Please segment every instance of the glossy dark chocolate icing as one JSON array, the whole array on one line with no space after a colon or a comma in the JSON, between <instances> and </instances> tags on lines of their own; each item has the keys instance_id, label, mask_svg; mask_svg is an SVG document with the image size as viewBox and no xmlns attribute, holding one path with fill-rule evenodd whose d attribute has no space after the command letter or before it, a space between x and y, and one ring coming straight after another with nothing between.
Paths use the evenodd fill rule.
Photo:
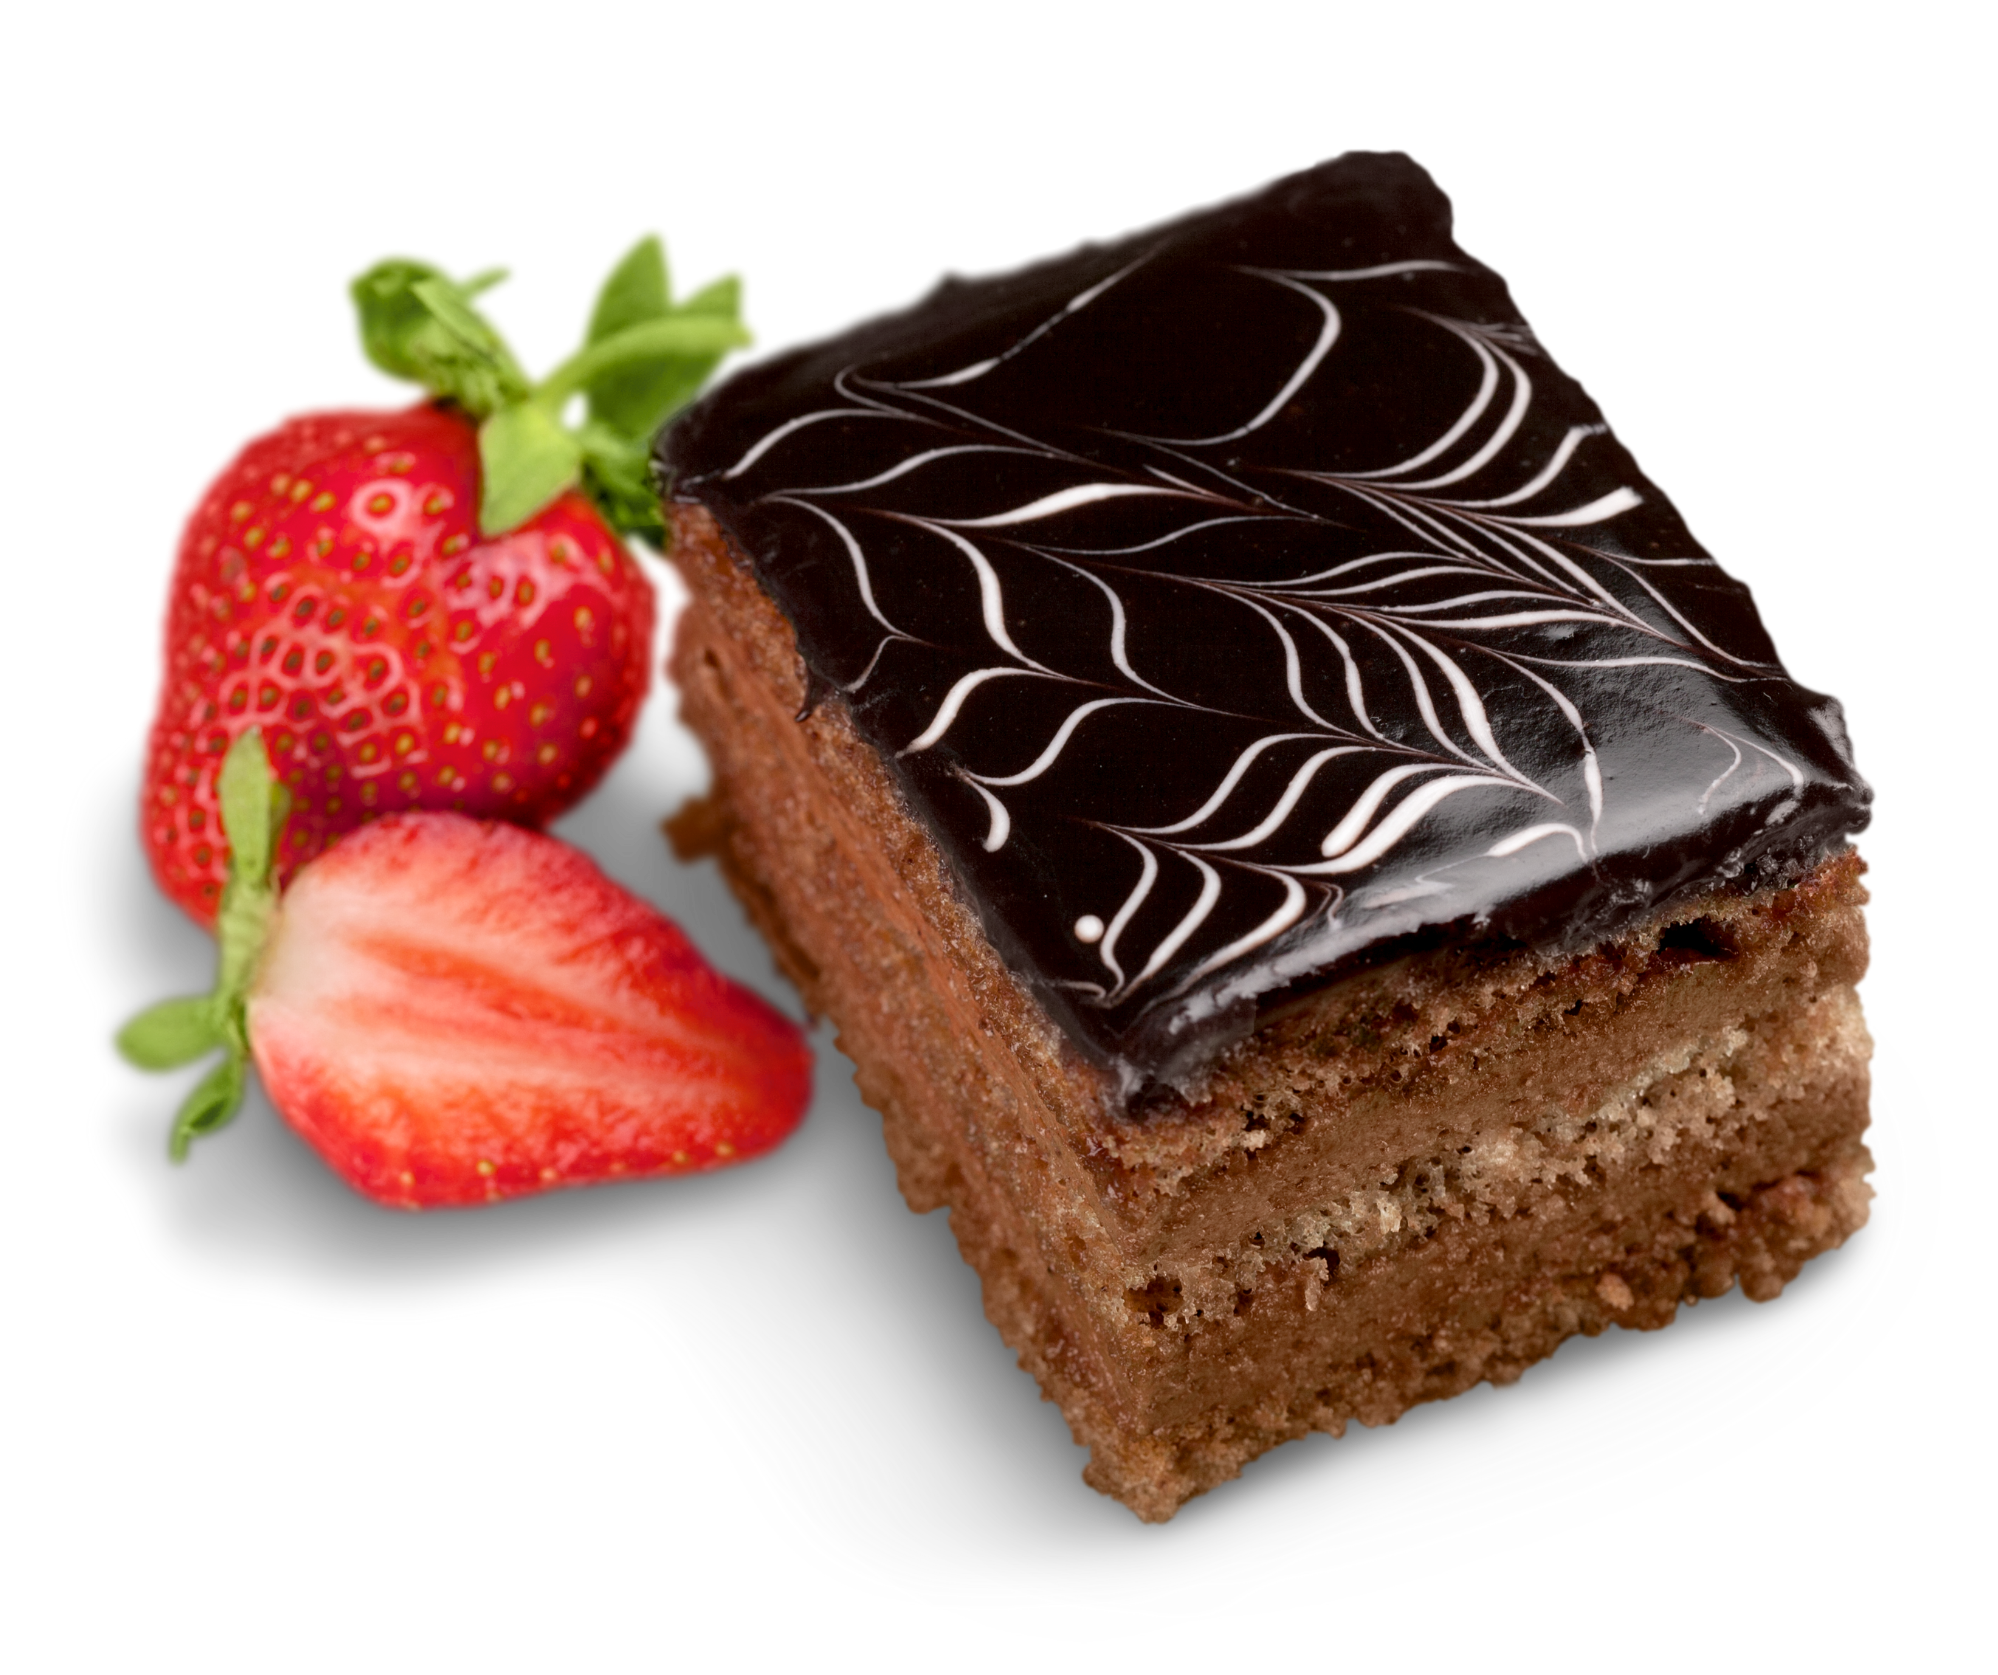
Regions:
<instances>
[{"instance_id":1,"label":"glossy dark chocolate icing","mask_svg":"<svg viewBox=\"0 0 1998 1675\"><path fill-rule=\"evenodd\" d=\"M1866 823L1870 793L1855 771L1837 703L1787 678L1744 587L1719 569L1519 317L1501 280L1453 244L1448 201L1404 156L1350 155L1176 224L997 279L947 282L916 308L741 372L680 419L659 445L676 496L709 506L793 626L816 691L847 706L941 846L998 950L1072 1038L1130 1092L1195 1076L1275 998L1425 942L1483 937L1582 947L1691 890L1808 865Z\"/></svg>"}]
</instances>

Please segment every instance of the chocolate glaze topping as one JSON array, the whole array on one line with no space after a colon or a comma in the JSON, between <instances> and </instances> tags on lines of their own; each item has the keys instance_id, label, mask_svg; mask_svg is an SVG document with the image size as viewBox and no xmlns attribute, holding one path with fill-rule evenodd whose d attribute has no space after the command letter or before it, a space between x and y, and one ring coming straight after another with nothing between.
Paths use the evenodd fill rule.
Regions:
<instances>
[{"instance_id":1,"label":"chocolate glaze topping","mask_svg":"<svg viewBox=\"0 0 1998 1675\"><path fill-rule=\"evenodd\" d=\"M1745 588L1720 570L1520 318L1501 279L1454 245L1447 199L1407 157L1352 154L1167 227L992 280L949 280L917 307L741 372L674 424L659 447L676 496L709 506L793 626L816 694L847 706L941 846L998 950L1076 1043L1132 1095L1155 1083L1186 1085L1278 998L1419 945L1477 937L1585 947L1678 896L1728 880L1779 877L1813 862L1866 824L1870 793L1855 771L1838 705L1785 675Z\"/></svg>"}]
</instances>

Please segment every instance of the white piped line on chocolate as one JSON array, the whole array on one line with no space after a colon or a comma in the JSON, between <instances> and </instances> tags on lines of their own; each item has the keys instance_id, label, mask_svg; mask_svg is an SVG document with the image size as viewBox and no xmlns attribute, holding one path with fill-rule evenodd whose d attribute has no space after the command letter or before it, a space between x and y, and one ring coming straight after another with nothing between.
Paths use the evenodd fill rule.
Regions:
<instances>
[{"instance_id":1,"label":"white piped line on chocolate","mask_svg":"<svg viewBox=\"0 0 1998 1675\"><path fill-rule=\"evenodd\" d=\"M1529 845L1549 836L1565 835L1574 842L1579 859L1586 861L1590 852L1582 834L1573 827L1564 823L1544 823L1511 835L1492 845L1485 853L1491 857L1505 857L1516 853Z\"/></svg>"},{"instance_id":2,"label":"white piped line on chocolate","mask_svg":"<svg viewBox=\"0 0 1998 1675\"><path fill-rule=\"evenodd\" d=\"M1245 834L1229 840L1188 846L1208 853L1249 848L1264 841L1285 823L1320 768L1330 760L1358 752L1363 746L1336 746L1313 754L1294 774L1281 797L1261 822Z\"/></svg>"},{"instance_id":3,"label":"white piped line on chocolate","mask_svg":"<svg viewBox=\"0 0 1998 1675\"><path fill-rule=\"evenodd\" d=\"M988 852L995 852L1004 846L1010 833L1011 817L1004 804L972 776L962 775L963 780L980 796L986 806L990 821L988 832L981 846Z\"/></svg>"},{"instance_id":4,"label":"white piped line on chocolate","mask_svg":"<svg viewBox=\"0 0 1998 1675\"><path fill-rule=\"evenodd\" d=\"M735 464L723 473L723 480L732 480L746 473L783 440L810 426L840 418L884 418L910 420L918 417L884 408L860 407L822 410L799 416L776 427L748 449Z\"/></svg>"},{"instance_id":5,"label":"white piped line on chocolate","mask_svg":"<svg viewBox=\"0 0 1998 1675\"><path fill-rule=\"evenodd\" d=\"M1246 423L1216 435L1200 438L1144 437L1140 439L1184 447L1208 447L1242 439L1267 425L1311 378L1339 338L1343 318L1331 301L1285 274L1267 270L1242 269L1281 285L1306 298L1321 311L1320 331L1310 350L1264 407Z\"/></svg>"},{"instance_id":6,"label":"white piped line on chocolate","mask_svg":"<svg viewBox=\"0 0 1998 1675\"><path fill-rule=\"evenodd\" d=\"M1154 836L1169 836L1192 829L1202 823L1217 810L1239 783L1255 759L1270 747L1280 743L1315 739L1323 735L1312 733L1281 733L1269 735L1257 740L1240 753L1227 774L1205 802L1191 815L1173 824L1157 827L1125 826L1123 830L1135 834Z\"/></svg>"},{"instance_id":7,"label":"white piped line on chocolate","mask_svg":"<svg viewBox=\"0 0 1998 1675\"><path fill-rule=\"evenodd\" d=\"M950 689L929 726L903 750L902 755L914 754L930 748L944 735L955 720L966 699L980 686L993 679L1045 673L1036 669L1000 667L980 668L960 678Z\"/></svg>"},{"instance_id":8,"label":"white piped line on chocolate","mask_svg":"<svg viewBox=\"0 0 1998 1675\"><path fill-rule=\"evenodd\" d=\"M1299 726L1250 738L1181 818L1140 826L1106 808L1076 813L1134 850L1138 874L1109 921L1084 913L1072 923L1073 940L1094 950L1108 984L1063 980L1068 989L1114 1006L1163 973L1213 918L1235 879L1280 887L1273 911L1197 958L1174 992L1280 938L1314 915L1330 918L1345 898L1337 879L1363 873L1397 850L1440 804L1465 792L1498 793L1568 806L1509 759L1502 731L1553 727L1571 737L1589 819L1537 819L1465 853L1502 862L1551 839L1572 841L1583 863L1595 856L1607 793L1588 719L1556 672L1675 666L1733 683L1771 670L1713 644L1640 570L1713 564L1707 557L1633 557L1572 535L1607 524L1644 501L1628 483L1601 488L1601 453L1589 487L1562 489L1603 424L1569 424L1556 442L1529 441L1536 386L1518 356L1535 350L1524 326L1474 322L1402 308L1465 346L1477 385L1434 435L1393 464L1335 471L1243 466L1219 449L1274 425L1344 342L1348 319L1321 287L1472 268L1428 258L1325 271L1243 267L1233 270L1296 295L1318 312L1316 334L1258 409L1231 427L1191 439L1109 432L1172 463L1138 460L1126 476L976 411L977 386L1152 259L1155 248L1074 297L1002 351L941 375L889 384L849 367L832 382L844 404L789 418L753 443L725 476L779 467L787 440L830 420L896 418L927 431L925 446L845 482L772 487L760 500L806 509L834 532L848 555L860 607L885 633L861 682L896 643L930 645L900 628L878 593L857 520L871 515L927 532L969 565L978 588L975 625L998 660L963 670L901 756L929 751L950 736L987 684L1022 676L1111 690L1068 707L1024 768L954 762L952 772L981 799L988 817L982 848L997 853L1013 836L1013 817L994 791L1038 782L1062 763L1095 716L1139 703L1206 710L1138 673L1124 576L1198 592L1197 610L1244 611L1260 624ZM1395 545L1307 573L1254 580L1126 567L1127 561L1239 526L1329 519L1242 480L1249 468L1319 486L1396 525ZM1089 583L1109 614L1101 649L1126 692L1101 667L1064 669L1029 655L1017 640L996 555L1004 552L1008 578L1035 561ZM897 508L892 497L977 454L1024 456L1080 478L1000 509L918 513ZM1370 753L1379 762L1305 860L1268 858L1280 840L1294 857L1299 811L1330 764ZM1564 659L1484 638L1516 630L1611 632L1656 643L1658 651L1608 656L1598 637ZM1078 545L1100 506L1154 500L1172 527L1119 545ZM1494 711L1479 673L1499 665L1526 682L1550 707L1538 717ZM1781 766L1801 793L1802 770L1757 742L1691 722L1730 747L1735 759L1698 800L1700 815L1752 748ZM1454 889L1427 872L1357 899L1367 910ZM1163 930L1149 913L1170 860L1193 898ZM1415 715L1369 703L1370 679L1405 698ZM1127 960L1122 946L1144 915L1150 949ZM1447 499L1437 492L1476 484L1497 491ZM1603 577L1626 576L1638 591L1621 598ZM1141 660L1164 680L1171 659L1148 654ZM1453 579L1446 597L1409 596ZM846 519L816 502L840 496ZM1253 773L1257 805L1241 808ZM1231 814L1229 836L1210 824Z\"/></svg>"},{"instance_id":9,"label":"white piped line on chocolate","mask_svg":"<svg viewBox=\"0 0 1998 1675\"><path fill-rule=\"evenodd\" d=\"M1186 490L1155 488L1143 485L1090 483L1062 490L1006 512L976 518L935 520L938 524L961 530L996 528L1042 520L1087 505L1134 496L1157 496L1184 497Z\"/></svg>"},{"instance_id":10,"label":"white piped line on chocolate","mask_svg":"<svg viewBox=\"0 0 1998 1675\"><path fill-rule=\"evenodd\" d=\"M1049 743L1027 768L1015 774L1001 776L969 775L971 779L984 786L1009 787L1027 783L1043 775L1057 760L1076 730L1087 717L1100 710L1121 705L1146 701L1128 697L1115 697L1095 700L1079 705L1063 722Z\"/></svg>"},{"instance_id":11,"label":"white piped line on chocolate","mask_svg":"<svg viewBox=\"0 0 1998 1675\"><path fill-rule=\"evenodd\" d=\"M1157 250L1151 250L1074 296L1059 313L1043 321L1003 353L971 364L951 373L928 379L903 381L896 387L910 391L956 386L976 381L1021 353L1066 319L1084 309L1152 259Z\"/></svg>"},{"instance_id":12,"label":"white piped line on chocolate","mask_svg":"<svg viewBox=\"0 0 1998 1675\"><path fill-rule=\"evenodd\" d=\"M1484 500L1453 500L1447 503L1458 508L1474 510L1488 510L1521 503L1536 496L1558 477L1583 441L1590 437L1607 433L1607 427L1600 425L1571 426L1544 468L1523 486L1504 495ZM1629 489L1618 489L1616 493L1630 493Z\"/></svg>"}]
</instances>

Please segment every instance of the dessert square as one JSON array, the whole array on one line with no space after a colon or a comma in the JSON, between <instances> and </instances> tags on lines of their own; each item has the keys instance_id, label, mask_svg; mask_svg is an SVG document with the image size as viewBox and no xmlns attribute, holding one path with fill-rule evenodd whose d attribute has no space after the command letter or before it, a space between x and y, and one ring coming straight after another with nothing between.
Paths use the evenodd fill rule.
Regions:
<instances>
[{"instance_id":1,"label":"dessert square","mask_svg":"<svg viewBox=\"0 0 1998 1675\"><path fill-rule=\"evenodd\" d=\"M1744 587L1721 571L1521 319L1500 279L1453 244L1447 200L1407 158L1351 155L1173 225L998 279L949 282L915 308L737 374L661 438L689 602L673 659L686 718L711 753L715 789L673 824L682 852L712 851L809 1005L834 1019L916 1210L944 1205L994 1321L1091 1451L1088 1480L1155 1520L1288 1436L1390 1421L1413 1403L1514 1376L1572 1333L1667 1323L1680 1303L1740 1285L1763 1298L1865 1221L1867 1040L1854 989L1867 959L1855 833L1869 810L1836 704L1785 675Z\"/></svg>"}]
</instances>

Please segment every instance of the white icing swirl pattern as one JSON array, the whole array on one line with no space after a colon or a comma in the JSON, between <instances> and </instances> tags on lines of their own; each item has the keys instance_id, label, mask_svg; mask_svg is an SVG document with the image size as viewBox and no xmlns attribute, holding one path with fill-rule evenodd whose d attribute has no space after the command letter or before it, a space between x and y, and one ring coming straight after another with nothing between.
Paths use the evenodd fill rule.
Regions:
<instances>
[{"instance_id":1,"label":"white icing swirl pattern","mask_svg":"<svg viewBox=\"0 0 1998 1675\"><path fill-rule=\"evenodd\" d=\"M1812 796L1853 826L1865 807L1834 722L1798 729L1801 694L1777 666L1745 594L1699 550L1575 385L1547 362L1496 279L1436 233L1341 264L1243 259L1255 233L1221 214L1124 249L1072 258L1077 284L980 311L979 285L945 293L892 330L807 353L778 402L753 392L669 447L688 492L716 507L794 620L806 655L893 759L958 854L997 941L1040 987L1068 995L1082 1034L1145 1077L1182 1064L1205 1019L1430 925L1488 921L1514 903L1597 923L1700 870L1739 863Z\"/></svg>"}]
</instances>

